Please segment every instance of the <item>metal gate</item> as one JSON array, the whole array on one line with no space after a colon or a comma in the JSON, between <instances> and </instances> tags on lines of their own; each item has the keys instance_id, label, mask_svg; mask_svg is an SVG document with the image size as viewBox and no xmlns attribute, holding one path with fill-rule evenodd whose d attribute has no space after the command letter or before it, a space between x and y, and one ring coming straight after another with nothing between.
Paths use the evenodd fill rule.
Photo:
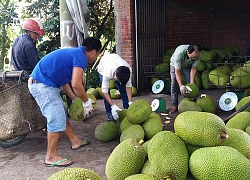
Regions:
<instances>
[{"instance_id":1,"label":"metal gate","mask_svg":"<svg viewBox=\"0 0 250 180\"><path fill-rule=\"evenodd\" d=\"M165 41L165 16L166 4L165 0L136 0L135 7L135 16L136 38L136 70L137 86L138 90L145 89L151 87L151 78L155 76L154 70L154 66L160 63L164 53Z\"/></svg>"}]
</instances>

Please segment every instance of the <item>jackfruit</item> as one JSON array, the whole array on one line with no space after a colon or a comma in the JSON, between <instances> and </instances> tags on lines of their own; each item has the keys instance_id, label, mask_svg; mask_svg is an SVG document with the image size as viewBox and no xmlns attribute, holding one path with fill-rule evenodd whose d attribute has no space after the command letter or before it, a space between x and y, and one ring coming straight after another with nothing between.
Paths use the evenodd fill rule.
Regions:
<instances>
[{"instance_id":1,"label":"jackfruit","mask_svg":"<svg viewBox=\"0 0 250 180\"><path fill-rule=\"evenodd\" d=\"M141 141L139 140L144 139L145 135L144 129L143 129L141 125L135 124L133 124L127 127L127 128L123 130L120 136L120 142L121 142L127 139L132 138L136 139L137 141Z\"/></svg>"},{"instance_id":2,"label":"jackfruit","mask_svg":"<svg viewBox=\"0 0 250 180\"><path fill-rule=\"evenodd\" d=\"M245 62L242 68L248 73L250 73L250 61L246 61L248 62Z\"/></svg>"},{"instance_id":3,"label":"jackfruit","mask_svg":"<svg viewBox=\"0 0 250 180\"><path fill-rule=\"evenodd\" d=\"M192 91L189 92L186 96L186 97L193 98L198 96L199 94L199 88L197 84L193 83L188 83L184 85L190 87Z\"/></svg>"},{"instance_id":4,"label":"jackfruit","mask_svg":"<svg viewBox=\"0 0 250 180\"><path fill-rule=\"evenodd\" d=\"M159 132L161 132L163 128L162 125L162 121L161 117L157 114L155 113L151 113L151 114L148 119L144 122L143 121L142 126L143 128L145 133L145 137L146 139L150 139L156 134Z\"/></svg>"},{"instance_id":5,"label":"jackfruit","mask_svg":"<svg viewBox=\"0 0 250 180\"><path fill-rule=\"evenodd\" d=\"M54 174L50 177L49 176L48 180L90 180L88 179L95 180L103 180L103 179L100 175L93 171L88 169L83 168L79 168L75 167L73 168L67 168L59 171Z\"/></svg>"},{"instance_id":6,"label":"jackfruit","mask_svg":"<svg viewBox=\"0 0 250 180\"><path fill-rule=\"evenodd\" d=\"M132 97L133 97L137 95L137 91L136 87L132 86Z\"/></svg>"},{"instance_id":7,"label":"jackfruit","mask_svg":"<svg viewBox=\"0 0 250 180\"><path fill-rule=\"evenodd\" d=\"M236 111L237 111L247 103L250 101L250 96L248 96L243 98L239 101L238 102L235 107ZM245 111L250 112L250 106L248 107L244 110L242 111Z\"/></svg>"},{"instance_id":8,"label":"jackfruit","mask_svg":"<svg viewBox=\"0 0 250 180\"><path fill-rule=\"evenodd\" d=\"M195 102L181 101L178 105L178 112L181 113L188 111L197 111L202 112L202 108Z\"/></svg>"},{"instance_id":9,"label":"jackfruit","mask_svg":"<svg viewBox=\"0 0 250 180\"><path fill-rule=\"evenodd\" d=\"M172 55L172 54L165 53L162 58L162 63L168 63L169 64L170 63L170 59Z\"/></svg>"},{"instance_id":10,"label":"jackfruit","mask_svg":"<svg viewBox=\"0 0 250 180\"><path fill-rule=\"evenodd\" d=\"M210 95L204 94L203 94L197 98L196 103L201 107L202 111L211 113L215 114L216 112L216 104Z\"/></svg>"},{"instance_id":11,"label":"jackfruit","mask_svg":"<svg viewBox=\"0 0 250 180\"><path fill-rule=\"evenodd\" d=\"M189 167L190 171L195 178L200 179L226 180L250 180L250 161L245 156L235 149L231 147L227 146L218 146L216 147L207 147L201 148L193 152L190 158L189 163Z\"/></svg>"},{"instance_id":12,"label":"jackfruit","mask_svg":"<svg viewBox=\"0 0 250 180\"><path fill-rule=\"evenodd\" d=\"M229 80L230 82L229 76L228 74L224 74L224 73L216 69L215 69L209 72L209 80L213 85L218 86L228 86L229 84Z\"/></svg>"},{"instance_id":13,"label":"jackfruit","mask_svg":"<svg viewBox=\"0 0 250 180\"><path fill-rule=\"evenodd\" d=\"M116 89L110 89L110 95L111 99L119 99L120 97L120 92Z\"/></svg>"},{"instance_id":14,"label":"jackfruit","mask_svg":"<svg viewBox=\"0 0 250 180\"><path fill-rule=\"evenodd\" d=\"M215 146L219 145L227 138L226 127L224 121L218 116L214 114L206 112L188 111L178 114L174 122L174 129L176 134L182 139L188 143L193 145L200 146Z\"/></svg>"},{"instance_id":15,"label":"jackfruit","mask_svg":"<svg viewBox=\"0 0 250 180\"><path fill-rule=\"evenodd\" d=\"M187 151L190 157L192 153L196 150L203 147L199 146L196 146L188 143L184 141Z\"/></svg>"},{"instance_id":16,"label":"jackfruit","mask_svg":"<svg viewBox=\"0 0 250 180\"><path fill-rule=\"evenodd\" d=\"M71 119L77 121L81 121L86 120L86 117L83 115L84 111L82 104L82 101L78 96L71 104L69 108L69 115ZM95 96L90 94L85 94L94 101L93 102L92 104L94 109L95 109L95 108L97 104L96 105L96 100Z\"/></svg>"},{"instance_id":17,"label":"jackfruit","mask_svg":"<svg viewBox=\"0 0 250 180\"><path fill-rule=\"evenodd\" d=\"M210 71L207 70L203 71L201 77L202 83L202 87L205 89L211 89L212 88L211 83L209 80L209 72Z\"/></svg>"},{"instance_id":18,"label":"jackfruit","mask_svg":"<svg viewBox=\"0 0 250 180\"><path fill-rule=\"evenodd\" d=\"M134 174L136 175L132 175L126 178L125 180L157 180L159 179L154 176L155 175L145 174Z\"/></svg>"},{"instance_id":19,"label":"jackfruit","mask_svg":"<svg viewBox=\"0 0 250 180\"><path fill-rule=\"evenodd\" d=\"M108 142L113 140L117 137L118 133L118 128L116 124L116 123L108 121L104 122L103 122L96 126L94 134L96 139L97 139L102 142Z\"/></svg>"},{"instance_id":20,"label":"jackfruit","mask_svg":"<svg viewBox=\"0 0 250 180\"><path fill-rule=\"evenodd\" d=\"M135 174L139 174L143 165L145 161L146 155L147 155L145 150L141 144L136 140L131 138L130 138L123 141L119 144L117 145L108 158L108 159L105 166L105 173L108 180L123 180L128 177Z\"/></svg>"},{"instance_id":21,"label":"jackfruit","mask_svg":"<svg viewBox=\"0 0 250 180\"><path fill-rule=\"evenodd\" d=\"M143 99L137 99L139 100L135 100L129 107L127 111L127 118L131 123L136 124L140 124L147 120L152 112L152 109L150 104L147 100Z\"/></svg>"},{"instance_id":22,"label":"jackfruit","mask_svg":"<svg viewBox=\"0 0 250 180\"><path fill-rule=\"evenodd\" d=\"M223 141L221 145L224 146L229 146L234 148L244 155L246 158L250 159L250 137L247 133L242 130L233 128L227 128L227 133L229 137L224 141Z\"/></svg>"},{"instance_id":23,"label":"jackfruit","mask_svg":"<svg viewBox=\"0 0 250 180\"><path fill-rule=\"evenodd\" d=\"M121 122L120 125L120 132L122 133L125 129L131 125L133 124L129 121L128 120L126 116Z\"/></svg>"},{"instance_id":24,"label":"jackfruit","mask_svg":"<svg viewBox=\"0 0 250 180\"><path fill-rule=\"evenodd\" d=\"M248 73L240 67L240 68L237 69L232 72L230 76L230 84L234 87L241 88L245 88L250 86L250 80L249 82L250 74Z\"/></svg>"},{"instance_id":25,"label":"jackfruit","mask_svg":"<svg viewBox=\"0 0 250 180\"><path fill-rule=\"evenodd\" d=\"M212 53L208 51L202 51L202 54L201 61L205 62L210 61L214 59L214 57Z\"/></svg>"},{"instance_id":26,"label":"jackfruit","mask_svg":"<svg viewBox=\"0 0 250 180\"><path fill-rule=\"evenodd\" d=\"M98 92L98 97L101 98L103 97L102 88L101 87L97 87L96 89Z\"/></svg>"},{"instance_id":27,"label":"jackfruit","mask_svg":"<svg viewBox=\"0 0 250 180\"><path fill-rule=\"evenodd\" d=\"M153 136L153 138L149 141L148 148L148 160L144 165L141 171L142 174L150 174L154 175L159 179L163 179L171 178L177 180L181 180L185 179L186 176L188 171L188 160L189 156L184 143L176 134L170 131L162 131Z\"/></svg>"},{"instance_id":28,"label":"jackfruit","mask_svg":"<svg viewBox=\"0 0 250 180\"><path fill-rule=\"evenodd\" d=\"M154 72L159 73L168 73L170 69L170 64L168 63L161 63L157 65L154 67Z\"/></svg>"},{"instance_id":29,"label":"jackfruit","mask_svg":"<svg viewBox=\"0 0 250 180\"><path fill-rule=\"evenodd\" d=\"M198 87L199 89L202 88L202 83L201 76L200 72L197 72L195 75L195 83Z\"/></svg>"},{"instance_id":30,"label":"jackfruit","mask_svg":"<svg viewBox=\"0 0 250 180\"><path fill-rule=\"evenodd\" d=\"M234 128L239 129L245 131L248 126L250 126L250 112L246 112L248 111L244 112L240 112L230 119L228 121L226 124L226 127L230 128Z\"/></svg>"},{"instance_id":31,"label":"jackfruit","mask_svg":"<svg viewBox=\"0 0 250 180\"><path fill-rule=\"evenodd\" d=\"M109 82L109 89L116 89L116 85L114 80L112 79L110 79Z\"/></svg>"},{"instance_id":32,"label":"jackfruit","mask_svg":"<svg viewBox=\"0 0 250 180\"><path fill-rule=\"evenodd\" d=\"M206 67L207 70L210 71L214 69L213 62L211 61L209 61L205 63Z\"/></svg>"},{"instance_id":33,"label":"jackfruit","mask_svg":"<svg viewBox=\"0 0 250 180\"><path fill-rule=\"evenodd\" d=\"M88 90L87 88L86 94L90 94L94 95L96 99L99 98L99 94L97 90L94 88L89 88Z\"/></svg>"},{"instance_id":34,"label":"jackfruit","mask_svg":"<svg viewBox=\"0 0 250 180\"><path fill-rule=\"evenodd\" d=\"M250 96L250 88L246 88L248 89L245 89L243 93L243 97L245 97Z\"/></svg>"},{"instance_id":35,"label":"jackfruit","mask_svg":"<svg viewBox=\"0 0 250 180\"><path fill-rule=\"evenodd\" d=\"M245 131L250 137L250 126L248 126Z\"/></svg>"},{"instance_id":36,"label":"jackfruit","mask_svg":"<svg viewBox=\"0 0 250 180\"><path fill-rule=\"evenodd\" d=\"M161 78L153 77L151 79L151 85L153 85L156 81L160 79Z\"/></svg>"},{"instance_id":37,"label":"jackfruit","mask_svg":"<svg viewBox=\"0 0 250 180\"><path fill-rule=\"evenodd\" d=\"M123 119L127 116L127 109L122 109L122 111L118 111L118 116L119 116L117 120L117 123L120 124Z\"/></svg>"},{"instance_id":38,"label":"jackfruit","mask_svg":"<svg viewBox=\"0 0 250 180\"><path fill-rule=\"evenodd\" d=\"M205 62L201 61L200 61L199 65L197 67L197 71L202 72L206 69L206 67Z\"/></svg>"}]
</instances>

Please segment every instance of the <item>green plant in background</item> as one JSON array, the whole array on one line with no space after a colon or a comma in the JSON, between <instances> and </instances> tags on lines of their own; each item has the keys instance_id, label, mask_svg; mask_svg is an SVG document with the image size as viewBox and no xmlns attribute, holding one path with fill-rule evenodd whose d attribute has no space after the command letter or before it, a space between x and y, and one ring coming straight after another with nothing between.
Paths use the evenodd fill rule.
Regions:
<instances>
[{"instance_id":1,"label":"green plant in background","mask_svg":"<svg viewBox=\"0 0 250 180\"><path fill-rule=\"evenodd\" d=\"M99 73L98 72L96 68L90 68L88 73L87 84L87 89L91 88L95 88L100 87Z\"/></svg>"}]
</instances>

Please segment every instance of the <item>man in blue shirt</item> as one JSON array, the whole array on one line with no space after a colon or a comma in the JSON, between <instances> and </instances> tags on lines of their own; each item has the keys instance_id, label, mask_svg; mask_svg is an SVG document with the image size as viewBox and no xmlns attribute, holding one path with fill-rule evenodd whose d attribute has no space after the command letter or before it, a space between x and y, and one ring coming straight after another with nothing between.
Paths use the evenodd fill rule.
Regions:
<instances>
[{"instance_id":1,"label":"man in blue shirt","mask_svg":"<svg viewBox=\"0 0 250 180\"><path fill-rule=\"evenodd\" d=\"M42 113L47 119L47 140L48 138L47 147L47 154L44 163L48 166L63 166L63 167L71 165L73 162L65 158L63 158L57 154L57 146L60 134L60 132L64 132L69 138L71 142L71 147L73 151L90 143L89 141L81 139L75 135L65 112L63 101L60 95L60 89L73 100L78 96L82 101L82 105L84 109L84 116L90 115L93 109L92 104L92 100L87 97L83 84L84 72L88 65L94 63L100 53L101 43L98 39L91 37L88 38L84 39L82 46L74 48L68 48L56 50L48 54L41 59L35 67L30 76L28 83L29 90L37 102L40 108ZM68 84L71 82L72 89Z\"/></svg>"}]
</instances>

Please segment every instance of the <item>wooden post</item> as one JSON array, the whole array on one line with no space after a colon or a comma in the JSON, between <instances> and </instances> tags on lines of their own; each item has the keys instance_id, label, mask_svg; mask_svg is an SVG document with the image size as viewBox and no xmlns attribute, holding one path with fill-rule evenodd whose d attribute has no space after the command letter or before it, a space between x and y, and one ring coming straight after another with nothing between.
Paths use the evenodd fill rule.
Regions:
<instances>
[{"instance_id":1,"label":"wooden post","mask_svg":"<svg viewBox=\"0 0 250 180\"><path fill-rule=\"evenodd\" d=\"M65 0L59 0L60 10L60 34L61 48L76 47L78 46L76 33L75 29L75 25L72 19L68 8Z\"/></svg>"}]
</instances>

